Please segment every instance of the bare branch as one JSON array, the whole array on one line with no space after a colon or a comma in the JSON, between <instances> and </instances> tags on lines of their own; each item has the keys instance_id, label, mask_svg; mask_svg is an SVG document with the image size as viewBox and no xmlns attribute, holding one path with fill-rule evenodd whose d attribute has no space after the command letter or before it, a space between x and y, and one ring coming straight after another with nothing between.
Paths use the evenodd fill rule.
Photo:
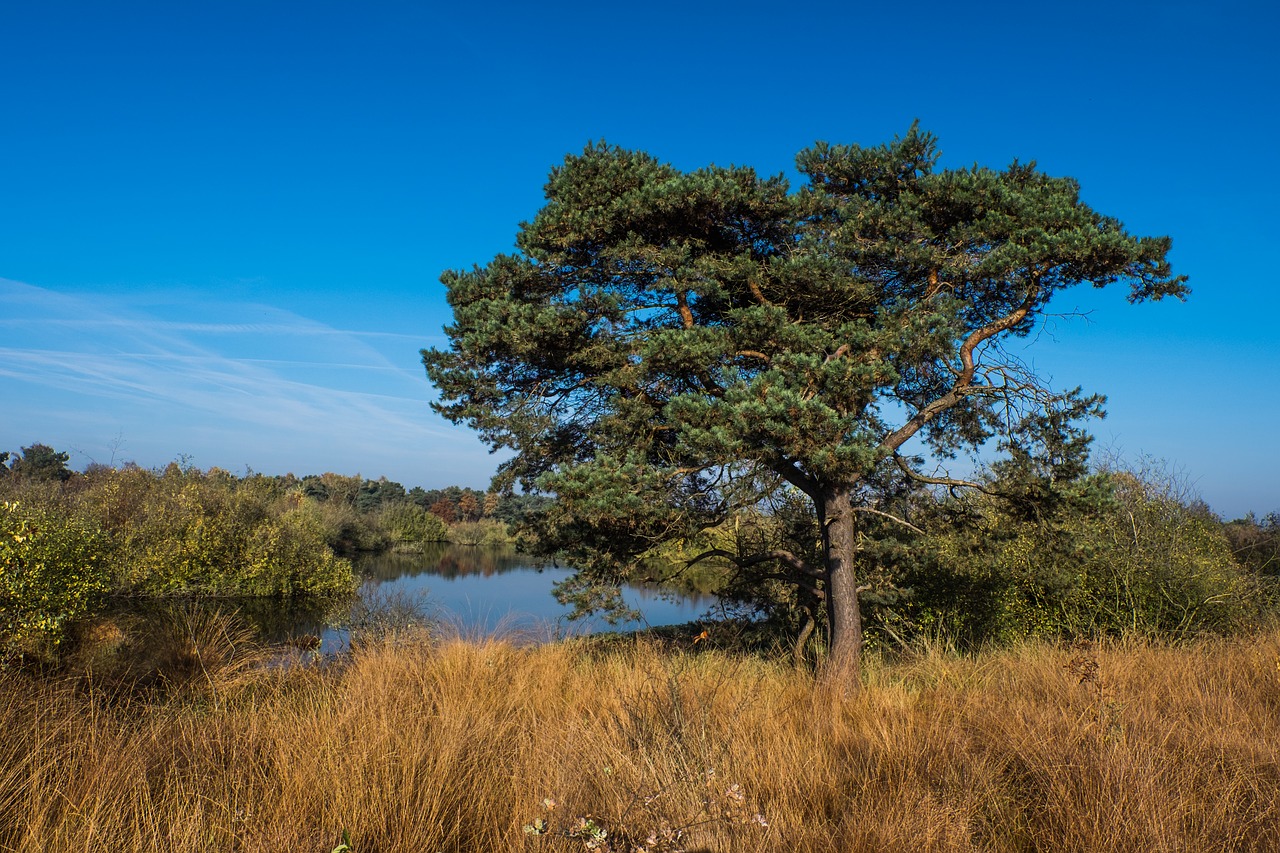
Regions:
<instances>
[{"instance_id":1,"label":"bare branch","mask_svg":"<svg viewBox=\"0 0 1280 853\"><path fill-rule=\"evenodd\" d=\"M695 324L691 310L689 307L687 293L684 289L677 292L678 310L684 330L688 330L693 328Z\"/></svg>"},{"instance_id":2,"label":"bare branch","mask_svg":"<svg viewBox=\"0 0 1280 853\"><path fill-rule=\"evenodd\" d=\"M753 573L751 580L776 580L792 584L799 588L808 592L816 599L821 601L826 599L826 591L801 579L775 572Z\"/></svg>"},{"instance_id":3,"label":"bare branch","mask_svg":"<svg viewBox=\"0 0 1280 853\"><path fill-rule=\"evenodd\" d=\"M936 296L947 283L939 280L939 272L936 268L929 271L928 279L929 285L924 295L924 300L928 300Z\"/></svg>"},{"instance_id":4,"label":"bare branch","mask_svg":"<svg viewBox=\"0 0 1280 853\"><path fill-rule=\"evenodd\" d=\"M833 361L843 357L849 353L850 349L849 344L843 344L838 347L836 351L827 356L824 361L824 364L828 364Z\"/></svg>"},{"instance_id":5,"label":"bare branch","mask_svg":"<svg viewBox=\"0 0 1280 853\"><path fill-rule=\"evenodd\" d=\"M850 508L855 512L859 512L876 515L895 522L921 535L925 535L925 531L897 516L869 507L863 507L855 506Z\"/></svg>"},{"instance_id":6,"label":"bare branch","mask_svg":"<svg viewBox=\"0 0 1280 853\"><path fill-rule=\"evenodd\" d=\"M909 478L922 484L947 486L953 488L970 488L1000 498L1001 494L980 483L952 478L928 476L915 471L908 464L899 454L895 453L893 458L898 467Z\"/></svg>"},{"instance_id":7,"label":"bare branch","mask_svg":"<svg viewBox=\"0 0 1280 853\"><path fill-rule=\"evenodd\" d=\"M759 285L755 280L748 278L747 285L749 291L759 304L772 307L773 303L765 297Z\"/></svg>"},{"instance_id":8,"label":"bare branch","mask_svg":"<svg viewBox=\"0 0 1280 853\"><path fill-rule=\"evenodd\" d=\"M817 498L819 487L815 480L800 468L796 463L781 457L766 466L786 481L810 497Z\"/></svg>"}]
</instances>

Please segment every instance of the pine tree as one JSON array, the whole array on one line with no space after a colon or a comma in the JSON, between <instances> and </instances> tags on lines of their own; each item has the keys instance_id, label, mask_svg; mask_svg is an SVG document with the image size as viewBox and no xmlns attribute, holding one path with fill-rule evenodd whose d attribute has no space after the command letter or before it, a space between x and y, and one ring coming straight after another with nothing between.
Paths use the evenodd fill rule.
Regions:
<instances>
[{"instance_id":1,"label":"pine tree","mask_svg":"<svg viewBox=\"0 0 1280 853\"><path fill-rule=\"evenodd\" d=\"M938 169L935 138L916 129L879 148L819 143L797 156L805 184L793 192L783 176L761 178L750 168L713 166L685 173L640 152L595 143L551 171L544 208L519 230L518 254L498 256L486 266L443 274L454 316L447 349L422 351L427 373L441 391L437 412L475 429L493 448L514 450L495 483L558 498L530 519L539 549L566 554L580 572L572 591L607 603L609 586L629 577L638 557L664 541L689 537L787 492L803 495L816 517L817 559L807 557L806 543L760 550L713 548L695 558L715 556L822 601L829 634L828 669L841 679L857 672L861 647L859 516L887 513L882 498L910 482L963 487L964 481L938 472L935 464L999 436L1016 448L1028 422L1054 428L1054 412L1077 405L1081 395L1056 391L1005 348L1008 341L1031 333L1056 293L1077 285L1129 284L1131 302L1187 294L1184 278L1170 275L1168 238L1137 237L1081 202L1077 183L1017 162L1005 169ZM929 461L907 448L929 449Z\"/></svg>"}]
</instances>

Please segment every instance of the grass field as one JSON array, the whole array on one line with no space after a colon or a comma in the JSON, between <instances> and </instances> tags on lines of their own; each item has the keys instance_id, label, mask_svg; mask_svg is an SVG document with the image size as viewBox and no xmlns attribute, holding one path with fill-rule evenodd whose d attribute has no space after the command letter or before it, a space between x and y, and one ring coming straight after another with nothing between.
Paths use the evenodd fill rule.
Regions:
<instances>
[{"instance_id":1,"label":"grass field","mask_svg":"<svg viewBox=\"0 0 1280 853\"><path fill-rule=\"evenodd\" d=\"M364 647L342 662L285 667L260 665L263 652L214 619L191 628L189 641L146 686L106 674L100 659L56 680L0 672L0 847L4 851L390 851L962 851L1280 851L1280 633L1172 646L1123 642L1098 648L1033 646L966 657L931 650L870 663L862 692L840 697L784 664L686 645L636 641L531 645L402 634Z\"/></svg>"}]
</instances>

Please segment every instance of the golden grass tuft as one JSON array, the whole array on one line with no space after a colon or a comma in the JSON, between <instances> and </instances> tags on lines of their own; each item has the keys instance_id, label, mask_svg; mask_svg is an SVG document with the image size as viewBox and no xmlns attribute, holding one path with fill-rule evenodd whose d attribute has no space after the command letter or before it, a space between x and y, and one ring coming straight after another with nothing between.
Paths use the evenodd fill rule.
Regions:
<instances>
[{"instance_id":1,"label":"golden grass tuft","mask_svg":"<svg viewBox=\"0 0 1280 853\"><path fill-rule=\"evenodd\" d=\"M0 679L0 851L333 851L346 829L353 851L663 851L1280 850L1280 633L1178 646L1133 642L1066 648L1031 646L964 657L933 651L870 666L864 691L845 699L785 665L717 652L680 651L642 640L605 646L585 640L526 647L498 641L399 635L326 665L246 668L205 648L188 690L110 692L83 678L55 683L8 671ZM190 626L207 646L226 626Z\"/></svg>"}]
</instances>

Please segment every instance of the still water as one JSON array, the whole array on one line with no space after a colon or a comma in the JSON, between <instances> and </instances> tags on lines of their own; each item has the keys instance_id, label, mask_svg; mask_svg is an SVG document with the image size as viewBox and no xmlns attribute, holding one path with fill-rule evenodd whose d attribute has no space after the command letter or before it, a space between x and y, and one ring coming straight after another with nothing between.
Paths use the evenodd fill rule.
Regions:
<instances>
[{"instance_id":1,"label":"still water","mask_svg":"<svg viewBox=\"0 0 1280 853\"><path fill-rule=\"evenodd\" d=\"M717 604L714 596L684 595L648 587L626 587L621 593L627 604L641 613L641 619L610 625L602 619L568 620L569 608L556 601L551 587L573 573L563 567L540 565L510 549L442 545L421 553L389 553L357 560L356 570L363 580L355 607L324 611L305 601L282 607L279 602L246 602L238 611L272 642L290 642L302 637L320 637L320 653L338 653L347 648L354 621L430 621L469 638L497 634L520 638L542 640L606 630L628 630L658 625L676 625L698 619Z\"/></svg>"},{"instance_id":2,"label":"still water","mask_svg":"<svg viewBox=\"0 0 1280 853\"><path fill-rule=\"evenodd\" d=\"M110 611L158 624L199 611L232 612L266 642L312 649L318 637L320 654L338 654L348 647L353 629L377 633L386 627L426 622L468 638L498 635L524 641L541 641L587 633L686 623L702 618L718 604L711 595L684 595L643 586L624 587L624 602L641 613L641 619L610 626L601 618L569 620L570 608L558 603L551 592L554 584L571 576L570 568L537 565L511 549L441 545L419 554L389 554L366 557L355 565L363 581L357 597L350 601L255 599L172 600L129 599L118 602Z\"/></svg>"},{"instance_id":3,"label":"still water","mask_svg":"<svg viewBox=\"0 0 1280 853\"><path fill-rule=\"evenodd\" d=\"M429 618L455 625L467 633L488 634L511 629L557 630L566 633L580 633L609 628L603 619L569 621L570 608L555 601L551 587L572 575L569 568L538 565L511 550L461 546L442 546L422 555L388 554L367 558L356 566L365 580L361 595L374 600L392 595L420 602ZM716 603L713 596L681 595L644 586L629 586L622 591L627 604L642 613L641 621L619 624L619 629L684 623L698 618Z\"/></svg>"}]
</instances>

